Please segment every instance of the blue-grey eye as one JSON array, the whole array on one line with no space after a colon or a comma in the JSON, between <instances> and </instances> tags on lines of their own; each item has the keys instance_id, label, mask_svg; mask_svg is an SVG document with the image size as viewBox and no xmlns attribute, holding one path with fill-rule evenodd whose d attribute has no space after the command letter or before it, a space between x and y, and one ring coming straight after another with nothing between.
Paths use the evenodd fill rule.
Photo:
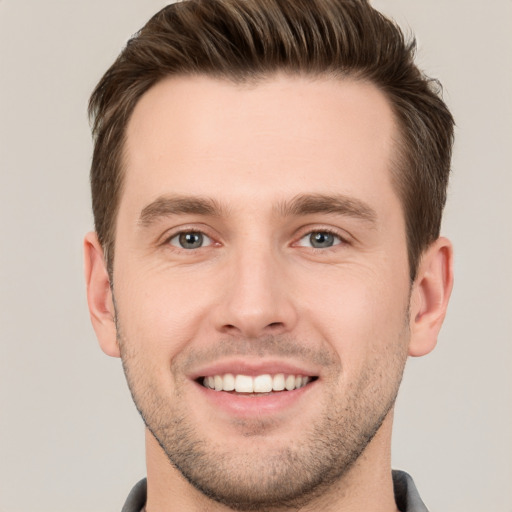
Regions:
<instances>
[{"instance_id":1,"label":"blue-grey eye","mask_svg":"<svg viewBox=\"0 0 512 512\"><path fill-rule=\"evenodd\" d=\"M207 236L200 232L194 232L183 232L176 235L169 240L169 243L174 246L184 249L197 249L205 246L211 244L211 239Z\"/></svg>"},{"instance_id":2,"label":"blue-grey eye","mask_svg":"<svg viewBox=\"0 0 512 512\"><path fill-rule=\"evenodd\" d=\"M340 243L341 241L340 237L339 237L334 234L327 231L315 231L310 233L309 233L300 240L299 243L300 246L316 248L318 249L327 248L331 247Z\"/></svg>"}]
</instances>

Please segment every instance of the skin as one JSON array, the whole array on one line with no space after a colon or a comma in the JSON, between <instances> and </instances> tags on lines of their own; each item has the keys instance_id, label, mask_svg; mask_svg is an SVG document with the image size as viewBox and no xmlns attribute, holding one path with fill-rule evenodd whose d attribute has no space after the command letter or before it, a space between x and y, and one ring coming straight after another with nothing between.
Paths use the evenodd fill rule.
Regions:
<instances>
[{"instance_id":1,"label":"skin","mask_svg":"<svg viewBox=\"0 0 512 512\"><path fill-rule=\"evenodd\" d=\"M116 227L116 254L111 287L101 248L93 232L85 239L85 262L91 318L103 351L112 356L121 357L132 396L147 425L148 511L287 510L338 510L395 511L389 459L393 405L408 355L421 356L434 348L452 287L452 249L449 241L440 237L423 255L414 284L409 281L404 213L390 181L397 127L385 96L371 84L347 80L301 78L278 75L248 87L205 77L173 77L158 83L141 98L128 125L125 159L126 174ZM286 404L269 397L263 399L261 409L236 405L253 400L204 389L195 379L219 367L264 374L268 368L298 368L315 379ZM180 247L180 232L203 233L203 244L194 250ZM311 234L334 235L324 247L312 247Z\"/></svg>"}]
</instances>

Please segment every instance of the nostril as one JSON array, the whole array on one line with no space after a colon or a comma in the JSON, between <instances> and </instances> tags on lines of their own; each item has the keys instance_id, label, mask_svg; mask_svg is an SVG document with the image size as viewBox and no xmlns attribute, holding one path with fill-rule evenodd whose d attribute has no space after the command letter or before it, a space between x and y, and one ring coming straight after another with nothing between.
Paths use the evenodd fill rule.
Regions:
<instances>
[{"instance_id":1,"label":"nostril","mask_svg":"<svg viewBox=\"0 0 512 512\"><path fill-rule=\"evenodd\" d=\"M243 335L243 333L236 325L230 324L226 324L221 327L220 331L224 334L231 336L238 336Z\"/></svg>"},{"instance_id":2,"label":"nostril","mask_svg":"<svg viewBox=\"0 0 512 512\"><path fill-rule=\"evenodd\" d=\"M255 339L265 335L282 333L286 328L286 323L277 321L269 323L261 322L241 321L240 324L234 323L225 323L220 329L224 334L231 335L241 335L247 338Z\"/></svg>"}]
</instances>

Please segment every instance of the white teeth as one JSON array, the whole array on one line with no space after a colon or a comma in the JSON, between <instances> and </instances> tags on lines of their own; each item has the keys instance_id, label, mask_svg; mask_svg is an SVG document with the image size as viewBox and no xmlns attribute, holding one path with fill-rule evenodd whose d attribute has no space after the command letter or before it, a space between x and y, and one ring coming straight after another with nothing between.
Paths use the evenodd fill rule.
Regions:
<instances>
[{"instance_id":1,"label":"white teeth","mask_svg":"<svg viewBox=\"0 0 512 512\"><path fill-rule=\"evenodd\" d=\"M286 375L281 373L273 376L269 374L264 374L253 377L240 374L236 375L228 374L204 377L203 381L203 385L208 388L217 391L235 391L239 393L268 393L272 391L291 391L305 386L311 381L310 377L299 375Z\"/></svg>"},{"instance_id":2,"label":"white teeth","mask_svg":"<svg viewBox=\"0 0 512 512\"><path fill-rule=\"evenodd\" d=\"M223 389L223 380L222 376L218 375L214 376L214 382L215 390L218 391L222 391Z\"/></svg>"},{"instance_id":3,"label":"white teeth","mask_svg":"<svg viewBox=\"0 0 512 512\"><path fill-rule=\"evenodd\" d=\"M234 375L230 374L226 374L223 378L223 391L231 391L235 390L235 379Z\"/></svg>"},{"instance_id":4,"label":"white teeth","mask_svg":"<svg viewBox=\"0 0 512 512\"><path fill-rule=\"evenodd\" d=\"M266 375L261 375L254 378L254 392L259 393L272 392L273 382L271 375Z\"/></svg>"},{"instance_id":5,"label":"white teeth","mask_svg":"<svg viewBox=\"0 0 512 512\"><path fill-rule=\"evenodd\" d=\"M295 389L295 376L291 375L290 375L286 377L285 382L285 389L289 391Z\"/></svg>"},{"instance_id":6,"label":"white teeth","mask_svg":"<svg viewBox=\"0 0 512 512\"><path fill-rule=\"evenodd\" d=\"M281 391L285 389L285 378L284 374L278 374L273 377L273 380L272 387L274 391Z\"/></svg>"},{"instance_id":7,"label":"white teeth","mask_svg":"<svg viewBox=\"0 0 512 512\"><path fill-rule=\"evenodd\" d=\"M243 375L237 375L235 378L235 390L240 393L252 393L254 390L254 382L252 377Z\"/></svg>"}]
</instances>

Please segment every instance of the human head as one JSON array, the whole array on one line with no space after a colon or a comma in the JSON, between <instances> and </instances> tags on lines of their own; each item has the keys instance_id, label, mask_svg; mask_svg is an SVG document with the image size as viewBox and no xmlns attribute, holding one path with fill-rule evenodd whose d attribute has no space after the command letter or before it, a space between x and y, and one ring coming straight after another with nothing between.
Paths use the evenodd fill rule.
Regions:
<instances>
[{"instance_id":1,"label":"human head","mask_svg":"<svg viewBox=\"0 0 512 512\"><path fill-rule=\"evenodd\" d=\"M142 95L163 78L175 75L203 75L231 80L236 83L256 83L279 72L297 75L348 77L373 83L385 94L392 107L399 130L392 176L395 189L400 199L405 217L410 277L414 279L421 254L439 235L442 212L445 203L453 137L453 119L438 93L438 85L420 72L414 63L415 41L406 42L400 29L363 0L208 0L189 0L167 6L154 16L129 42L116 61L101 79L90 99L90 113L94 121L95 146L91 170L92 197L96 231L103 247L110 273L113 268L116 216L123 185L123 151L126 127L135 106Z\"/></svg>"},{"instance_id":2,"label":"human head","mask_svg":"<svg viewBox=\"0 0 512 512\"><path fill-rule=\"evenodd\" d=\"M415 282L410 286L404 213L390 177L397 128L388 100L375 85L348 79L299 77L280 74L252 86L203 76L182 76L163 79L140 98L127 127L125 150L126 173L117 221L114 280L109 280L100 244L94 232L85 237L85 263L89 308L100 345L108 355L121 357L131 395L145 423L148 476L148 508L165 509L170 489L189 505L185 510L215 509L212 500L238 510L284 510L326 500L329 495L350 500L377 481L388 482L392 409L407 356L427 354L434 347L450 291L450 243L441 237L423 253ZM282 389L286 377L294 388Z\"/></svg>"}]
</instances>

